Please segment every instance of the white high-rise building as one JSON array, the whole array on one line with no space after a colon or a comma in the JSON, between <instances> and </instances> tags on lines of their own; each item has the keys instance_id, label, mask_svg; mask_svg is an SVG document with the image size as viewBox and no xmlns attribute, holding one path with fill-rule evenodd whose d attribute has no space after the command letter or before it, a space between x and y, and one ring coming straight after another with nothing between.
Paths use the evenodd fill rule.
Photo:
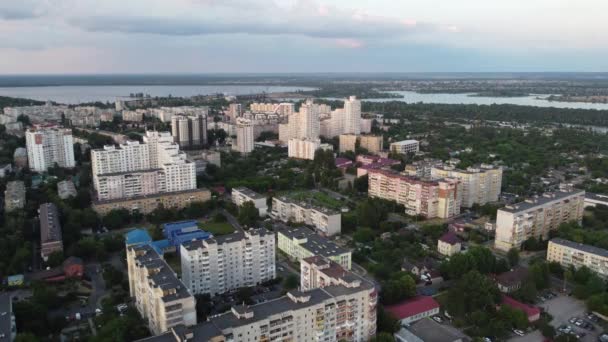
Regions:
<instances>
[{"instance_id":1,"label":"white high-rise building","mask_svg":"<svg viewBox=\"0 0 608 342\"><path fill-rule=\"evenodd\" d=\"M61 128L57 126L37 126L26 131L26 144L28 156L29 166L32 171L41 172L45 172L56 164L61 167L67 168L71 168L75 166L73 138L71 129Z\"/></svg>"},{"instance_id":2,"label":"white high-rise building","mask_svg":"<svg viewBox=\"0 0 608 342\"><path fill-rule=\"evenodd\" d=\"M354 134L358 135L361 131L361 101L357 100L356 96L350 96L344 103L344 119L343 130L342 134Z\"/></svg>"},{"instance_id":3,"label":"white high-rise building","mask_svg":"<svg viewBox=\"0 0 608 342\"><path fill-rule=\"evenodd\" d=\"M581 222L583 217L585 191L575 191L573 192L561 192L547 193L540 197L531 198L525 201L507 206L497 211L495 247L503 251L507 251L512 248L520 248L523 242L530 238L543 239L548 239L550 231L558 229L559 225L566 222L575 221Z\"/></svg>"},{"instance_id":4,"label":"white high-rise building","mask_svg":"<svg viewBox=\"0 0 608 342\"><path fill-rule=\"evenodd\" d=\"M207 144L207 117L200 115L194 116L178 115L174 115L171 120L172 126L172 135L175 141L180 147L185 149L192 148L200 148Z\"/></svg>"},{"instance_id":5,"label":"white high-rise building","mask_svg":"<svg viewBox=\"0 0 608 342\"><path fill-rule=\"evenodd\" d=\"M182 276L183 281L193 294L209 294L213 296L243 287L251 287L272 279L276 278L275 261L275 234L262 228L256 229L219 236L204 240L193 241L182 244L180 248Z\"/></svg>"},{"instance_id":6,"label":"white high-rise building","mask_svg":"<svg viewBox=\"0 0 608 342\"><path fill-rule=\"evenodd\" d=\"M92 150L91 154L93 177L93 183L96 190L98 200L107 200L121 198L127 198L164 192L172 192L196 189L196 167L194 163L187 161L185 153L181 152L178 145L173 142L173 138L169 132L162 132L148 131L144 137L144 144L134 141L130 141L117 147L113 146L105 146L101 149Z\"/></svg>"},{"instance_id":7,"label":"white high-rise building","mask_svg":"<svg viewBox=\"0 0 608 342\"><path fill-rule=\"evenodd\" d=\"M232 149L241 153L249 153L253 151L254 147L254 128L252 123L247 120L238 120L236 130L237 135L236 144L233 144Z\"/></svg>"},{"instance_id":8,"label":"white high-rise building","mask_svg":"<svg viewBox=\"0 0 608 342\"><path fill-rule=\"evenodd\" d=\"M290 158L303 159L314 160L316 150L320 148L321 144L319 139L292 139L288 141L288 155Z\"/></svg>"},{"instance_id":9,"label":"white high-rise building","mask_svg":"<svg viewBox=\"0 0 608 342\"><path fill-rule=\"evenodd\" d=\"M461 170L447 165L431 167L431 179L454 178L460 179L461 184L461 189L460 193L462 206L468 208L472 207L475 204L483 205L490 202L498 201L501 192L502 178L502 168L482 163L479 167L470 167L465 170Z\"/></svg>"},{"instance_id":10,"label":"white high-rise building","mask_svg":"<svg viewBox=\"0 0 608 342\"><path fill-rule=\"evenodd\" d=\"M318 139L320 130L319 111L318 107L309 99L303 104L301 106L299 110L299 117L300 137L307 139Z\"/></svg>"}]
</instances>

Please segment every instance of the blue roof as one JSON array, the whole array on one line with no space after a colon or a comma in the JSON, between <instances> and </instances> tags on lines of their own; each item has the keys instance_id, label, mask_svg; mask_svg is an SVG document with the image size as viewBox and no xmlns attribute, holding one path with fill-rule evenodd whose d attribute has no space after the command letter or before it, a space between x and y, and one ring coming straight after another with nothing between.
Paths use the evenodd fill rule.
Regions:
<instances>
[{"instance_id":1,"label":"blue roof","mask_svg":"<svg viewBox=\"0 0 608 342\"><path fill-rule=\"evenodd\" d=\"M151 242L150 244L155 250L155 251L161 255L163 255L165 249L171 246L170 242L166 239L162 239L164 240L159 240Z\"/></svg>"},{"instance_id":2,"label":"blue roof","mask_svg":"<svg viewBox=\"0 0 608 342\"><path fill-rule=\"evenodd\" d=\"M135 245L144 244L152 242L152 239L148 232L144 229L135 229L125 234L126 245Z\"/></svg>"},{"instance_id":3,"label":"blue roof","mask_svg":"<svg viewBox=\"0 0 608 342\"><path fill-rule=\"evenodd\" d=\"M184 230L189 230L189 231L198 229L198 222L195 220L186 220L182 221L167 223L163 225L163 233L165 237L170 238L180 232Z\"/></svg>"},{"instance_id":4,"label":"blue roof","mask_svg":"<svg viewBox=\"0 0 608 342\"><path fill-rule=\"evenodd\" d=\"M205 240L213 236L212 235L212 234L208 232L202 230L198 230L196 231L188 232L183 234L179 234L175 236L171 239L171 243L176 247L187 241L200 240Z\"/></svg>"}]
</instances>

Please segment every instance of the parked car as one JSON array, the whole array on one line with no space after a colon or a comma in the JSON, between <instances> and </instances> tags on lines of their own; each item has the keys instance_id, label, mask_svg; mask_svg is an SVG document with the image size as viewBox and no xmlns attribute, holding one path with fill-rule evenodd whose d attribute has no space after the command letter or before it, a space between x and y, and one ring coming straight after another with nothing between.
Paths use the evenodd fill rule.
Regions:
<instances>
[{"instance_id":1,"label":"parked car","mask_svg":"<svg viewBox=\"0 0 608 342\"><path fill-rule=\"evenodd\" d=\"M519 336L523 336L526 334L521 330L515 329L511 330L514 331L512 332Z\"/></svg>"},{"instance_id":2,"label":"parked car","mask_svg":"<svg viewBox=\"0 0 608 342\"><path fill-rule=\"evenodd\" d=\"M436 321L438 323L442 323L443 321L443 319L441 317L437 316L433 316L432 319Z\"/></svg>"}]
</instances>

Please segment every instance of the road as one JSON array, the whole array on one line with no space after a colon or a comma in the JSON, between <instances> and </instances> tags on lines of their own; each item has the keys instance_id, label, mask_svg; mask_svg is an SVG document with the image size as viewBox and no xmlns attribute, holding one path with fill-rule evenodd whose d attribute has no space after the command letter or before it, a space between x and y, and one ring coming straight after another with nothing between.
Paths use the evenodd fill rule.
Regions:
<instances>
[{"instance_id":1,"label":"road","mask_svg":"<svg viewBox=\"0 0 608 342\"><path fill-rule=\"evenodd\" d=\"M95 312L95 308L101 307L101 300L106 294L105 282L103 278L102 267L99 263L92 263L85 265L85 274L91 279L91 283L92 289L89 298L87 307L91 312Z\"/></svg>"},{"instance_id":2,"label":"road","mask_svg":"<svg viewBox=\"0 0 608 342\"><path fill-rule=\"evenodd\" d=\"M243 227L240 224L236 218L226 210L224 209L220 209L220 211L226 218L229 223L234 227L242 232L244 231Z\"/></svg>"}]
</instances>

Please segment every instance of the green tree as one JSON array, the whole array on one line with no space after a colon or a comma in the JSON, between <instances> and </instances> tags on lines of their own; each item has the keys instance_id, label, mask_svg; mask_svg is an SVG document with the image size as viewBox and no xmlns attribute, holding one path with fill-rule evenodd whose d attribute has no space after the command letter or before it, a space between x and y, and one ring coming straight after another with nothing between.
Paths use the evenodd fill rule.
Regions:
<instances>
[{"instance_id":1,"label":"green tree","mask_svg":"<svg viewBox=\"0 0 608 342\"><path fill-rule=\"evenodd\" d=\"M457 281L455 285L450 288L448 292L447 308L451 315L457 317L463 317L470 313L480 310L490 312L494 309L500 298L500 294L495 283L491 280L477 271L474 270L467 273Z\"/></svg>"},{"instance_id":2,"label":"green tree","mask_svg":"<svg viewBox=\"0 0 608 342\"><path fill-rule=\"evenodd\" d=\"M405 299L412 297L416 294L416 285L414 280L408 273L400 272L391 279L384 283L382 287L382 300L384 304L393 304Z\"/></svg>"},{"instance_id":3,"label":"green tree","mask_svg":"<svg viewBox=\"0 0 608 342\"><path fill-rule=\"evenodd\" d=\"M259 219L259 212L252 201L246 201L243 205L239 207L238 220L240 224L251 227L255 225Z\"/></svg>"},{"instance_id":4,"label":"green tree","mask_svg":"<svg viewBox=\"0 0 608 342\"><path fill-rule=\"evenodd\" d=\"M357 229L353 235L353 239L357 242L362 243L368 243L373 242L375 236L374 232L371 228L365 227L361 227Z\"/></svg>"},{"instance_id":5,"label":"green tree","mask_svg":"<svg viewBox=\"0 0 608 342\"><path fill-rule=\"evenodd\" d=\"M511 248L507 253L507 258L511 267L514 267L518 265L519 263L520 258L519 251L517 248Z\"/></svg>"},{"instance_id":6,"label":"green tree","mask_svg":"<svg viewBox=\"0 0 608 342\"><path fill-rule=\"evenodd\" d=\"M392 334L387 332L381 332L376 335L376 336L371 338L369 341L372 342L394 342L395 340Z\"/></svg>"},{"instance_id":7,"label":"green tree","mask_svg":"<svg viewBox=\"0 0 608 342\"><path fill-rule=\"evenodd\" d=\"M29 332L26 332L22 333L18 333L15 338L14 342L38 342L39 340L33 333Z\"/></svg>"},{"instance_id":8,"label":"green tree","mask_svg":"<svg viewBox=\"0 0 608 342\"><path fill-rule=\"evenodd\" d=\"M283 285L284 288L288 290L294 289L298 287L300 282L298 276L294 274L289 274L285 279Z\"/></svg>"}]
</instances>

